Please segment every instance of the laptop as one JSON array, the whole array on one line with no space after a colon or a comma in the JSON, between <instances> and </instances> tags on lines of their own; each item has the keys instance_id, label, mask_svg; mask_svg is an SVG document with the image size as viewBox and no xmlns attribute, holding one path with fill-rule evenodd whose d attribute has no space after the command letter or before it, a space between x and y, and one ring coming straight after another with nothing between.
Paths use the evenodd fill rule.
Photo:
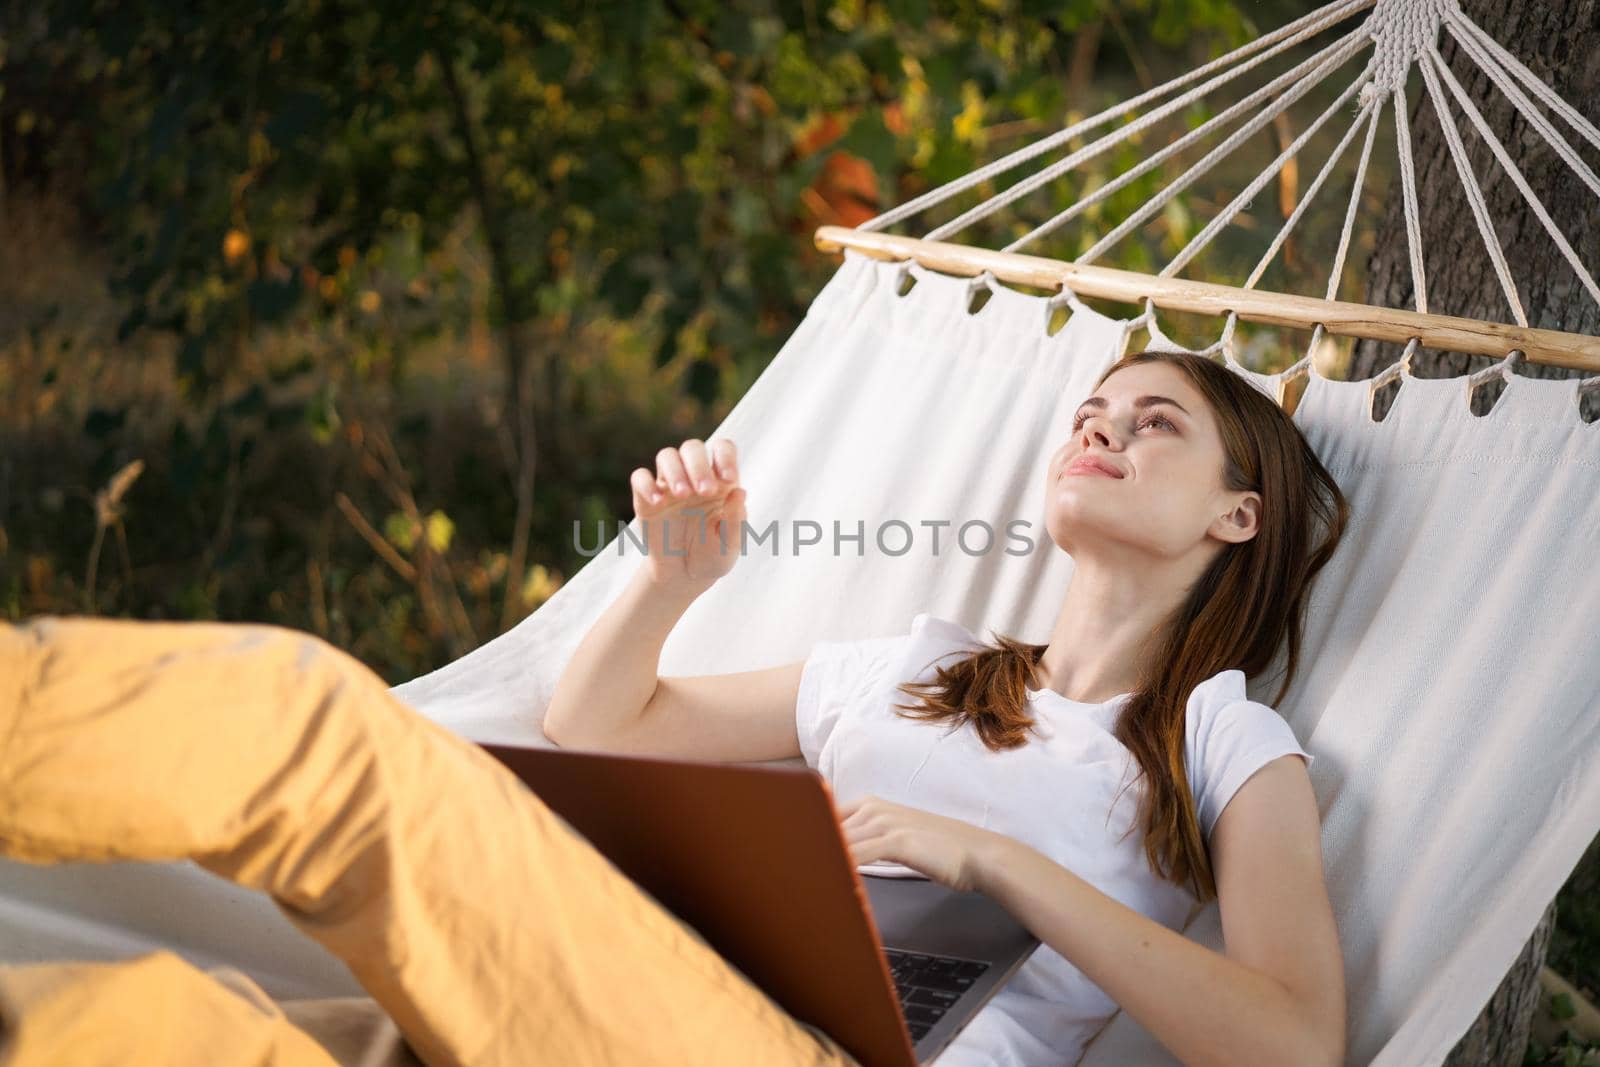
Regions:
<instances>
[{"instance_id":1,"label":"laptop","mask_svg":"<svg viewBox=\"0 0 1600 1067\"><path fill-rule=\"evenodd\" d=\"M937 1056L1036 949L1040 941L989 896L956 891L925 878L864 875L852 864L827 783L811 767L696 762L556 748L524 748L485 743L484 748L528 785L554 812L660 904L693 927L717 951L793 1016L824 1031L866 1067L910 1067L935 1061Z\"/></svg>"}]
</instances>

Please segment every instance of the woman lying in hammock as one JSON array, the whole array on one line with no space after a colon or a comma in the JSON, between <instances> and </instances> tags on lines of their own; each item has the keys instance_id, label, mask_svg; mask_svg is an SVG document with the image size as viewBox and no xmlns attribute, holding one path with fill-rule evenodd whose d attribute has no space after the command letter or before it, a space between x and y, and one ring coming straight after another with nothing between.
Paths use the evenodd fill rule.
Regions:
<instances>
[{"instance_id":1,"label":"woman lying in hammock","mask_svg":"<svg viewBox=\"0 0 1600 1067\"><path fill-rule=\"evenodd\" d=\"M1109 368L1047 464L1046 524L1051 538L1076 564L1048 644L982 643L957 624L920 614L905 636L819 644L808 659L762 670L708 677L656 677L663 642L690 603L736 564L745 512L733 441L688 441L632 473L635 511L649 522L649 555L630 588L596 621L563 674L543 726L559 745L712 760L759 760L801 756L830 782L855 862L911 870L959 890L980 890L1002 903L1045 943L937 1060L941 1067L1071 1064L1119 1005L1186 1064L1339 1064L1345 1053L1344 967L1322 872L1319 817L1303 751L1272 707L1246 699L1244 678L1262 673L1287 643L1282 699L1295 670L1309 585L1335 549L1348 515L1344 497L1286 413L1243 379L1212 360L1186 354L1138 353ZM1227 956L1177 934L1195 904L1218 898Z\"/></svg>"},{"instance_id":2,"label":"woman lying in hammock","mask_svg":"<svg viewBox=\"0 0 1600 1067\"><path fill-rule=\"evenodd\" d=\"M1106 373L1048 466L1048 530L1077 566L1048 646L1007 643L940 667L919 714L889 708L891 687L918 672L929 649L975 644L961 627L921 615L911 636L821 645L804 663L710 678L657 678L658 652L687 605L733 566L736 556L685 545L686 556L656 554L585 638L564 674L544 726L559 744L730 760L804 756L830 778L855 860L903 865L953 887L989 892L1045 942L937 1061L941 1065L1069 1063L1118 1004L1189 1064L1338 1064L1344 1049L1343 964L1322 876L1317 803L1293 738L1271 708L1243 699L1242 677L1262 672L1285 637L1292 675L1307 585L1332 553L1347 512L1336 487L1282 411L1233 374L1201 358L1129 356ZM830 1036L791 1016L626 877L485 751L402 705L371 670L312 636L272 626L48 618L0 627L0 855L31 862L191 859L209 871L269 894L296 925L343 961L427 1064L857 1066ZM332 1065L333 1058L241 975L224 984L168 951L128 961L0 965L0 1064L10 1067L76 1062ZM634 476L636 509L652 518L709 502L722 523L744 516L732 443L687 444ZM1226 957L1177 934L1183 904L1219 897ZM1122 770L1141 770L1136 789L1112 800Z\"/></svg>"}]
</instances>

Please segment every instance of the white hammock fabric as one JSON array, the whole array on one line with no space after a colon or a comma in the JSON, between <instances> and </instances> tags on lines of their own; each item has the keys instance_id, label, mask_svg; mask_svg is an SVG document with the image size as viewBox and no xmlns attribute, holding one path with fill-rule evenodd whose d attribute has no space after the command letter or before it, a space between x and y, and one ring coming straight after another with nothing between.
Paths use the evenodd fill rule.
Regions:
<instances>
[{"instance_id":1,"label":"white hammock fabric","mask_svg":"<svg viewBox=\"0 0 1600 1067\"><path fill-rule=\"evenodd\" d=\"M1370 420L1372 383L1311 378L1294 417L1352 501L1353 525L1315 590L1301 675L1279 709L1317 760L1312 773L1324 821L1324 856L1347 965L1351 1019L1349 1063L1407 1067L1440 1063L1483 1007L1600 826L1600 666L1591 645L1600 628L1600 576L1576 547L1600 543L1600 426L1580 421L1578 382L1513 377L1488 416L1470 414L1467 378L1420 380L1400 369L1401 389L1383 423ZM1037 641L1046 639L1072 566L1043 532L1043 466L1096 377L1122 353L1132 326L1080 307L1053 339L1045 334L1049 302L999 286L978 314L967 313L970 283L910 266L919 284L897 297L900 268L850 254L787 346L716 431L739 442L752 527L804 518L851 533L864 520L867 556L750 556L687 613L663 649L662 674L747 670L804 657L813 642L901 633L918 610ZM543 744L535 724L575 643L619 591L639 559L602 554L515 631L396 692L441 722L476 738ZM891 519L983 521L1002 533L1008 520L1027 519L1042 550L1030 556L909 553L889 559L874 551L874 532ZM1175 1063L1130 1017L1120 1013L1081 1061L1089 1067ZM1186 929L1191 938L1223 948L1214 903ZM1233 366L1274 396L1278 381ZM1268 701L1276 682L1256 679L1250 695Z\"/></svg>"},{"instance_id":2,"label":"white hammock fabric","mask_svg":"<svg viewBox=\"0 0 1600 1067\"><path fill-rule=\"evenodd\" d=\"M1600 664L1591 645L1600 628L1600 576L1583 550L1600 539L1600 427L1578 418L1578 383L1513 377L1488 416L1469 414L1468 379L1419 380L1407 374L1384 422L1370 421L1371 383L1326 381L1314 372L1294 417L1352 500L1353 525L1313 596L1302 671L1280 710L1316 760L1311 772L1324 823L1324 858L1348 971L1351 1064L1438 1065L1490 996L1600 825ZM967 312L971 283L910 266L917 285L897 296L902 268L850 253L778 356L715 432L738 442L752 528L779 523L778 558L756 551L690 609L663 649L663 674L746 670L806 657L814 642L903 633L918 610L1036 641L1045 641L1072 567L1043 531L1043 467L1099 373L1120 355L1139 320L1114 320L1080 306L1054 337L1045 332L1052 302L998 286L979 313ZM0 943L7 958L114 957L163 943L204 965L230 962L278 996L348 995L350 977L277 914L266 900L184 865L47 869L0 866ZM545 744L537 723L575 645L641 561L612 542L525 622L464 658L395 690L424 714L474 740ZM1131 1018L1119 1012L1080 1061L1090 1067L1174 1062ZM985 555L951 550L958 527L978 519L1001 536ZM1006 522L1027 519L1035 553L1004 555ZM1214 902L1185 931L1203 944L1222 949ZM794 554L794 523L820 523L823 542ZM832 553L833 524L865 536ZM937 558L921 523L945 519ZM1253 679L1250 695L1268 701L1276 681ZM1278 381L1232 366L1272 394Z\"/></svg>"}]
</instances>

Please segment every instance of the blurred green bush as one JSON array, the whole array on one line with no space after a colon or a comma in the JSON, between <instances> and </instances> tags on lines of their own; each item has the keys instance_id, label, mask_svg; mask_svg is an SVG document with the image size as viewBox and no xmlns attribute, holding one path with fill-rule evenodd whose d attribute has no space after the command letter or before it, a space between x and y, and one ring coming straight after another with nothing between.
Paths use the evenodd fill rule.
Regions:
<instances>
[{"instance_id":1,"label":"blurred green bush","mask_svg":"<svg viewBox=\"0 0 1600 1067\"><path fill-rule=\"evenodd\" d=\"M251 8L46 0L19 12L0 58L0 287L0 603L10 618L50 611L269 621L319 632L397 682L441 665L517 622L581 566L571 526L631 516L627 474L662 446L709 433L782 345L837 262L813 251L809 235L822 223L852 224L1298 16L1311 5L1182 0L1113 4L1090 0L820 0L732 5L708 2L428 4L299 0ZM1291 129L1281 124L1236 162L1213 203L1188 192L1103 262L1146 269L1168 257L1279 148ZM1149 138L1106 155L960 239L1005 244L1165 143ZM1295 199L1294 172L1199 262L1242 278ZM1040 254L1074 256L1171 178L1159 167L1038 246ZM1321 287L1317 259L1291 248L1279 284ZM995 190L989 184L916 222L922 233ZM1215 113L1197 104L1182 116L1179 133Z\"/></svg>"}]
</instances>

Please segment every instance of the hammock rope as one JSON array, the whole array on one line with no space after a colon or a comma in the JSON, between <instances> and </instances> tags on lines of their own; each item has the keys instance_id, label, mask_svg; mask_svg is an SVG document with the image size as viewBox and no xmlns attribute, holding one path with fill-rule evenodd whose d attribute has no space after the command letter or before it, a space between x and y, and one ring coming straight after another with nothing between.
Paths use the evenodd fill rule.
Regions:
<instances>
[{"instance_id":1,"label":"hammock rope","mask_svg":"<svg viewBox=\"0 0 1600 1067\"><path fill-rule=\"evenodd\" d=\"M1077 258L1075 262L1092 263L1122 238L1142 225L1168 202L1286 110L1332 69L1342 64L1360 48L1361 40L1353 34L1328 50L1329 54L1307 74L1298 66L1246 100L1251 103L1264 92L1278 92L1286 81L1290 85L1273 102L1194 164L1153 198ZM1004 251L1014 251L1046 235L1076 213L1076 205L1005 247ZM1236 110L1230 108L1152 158L1161 162L1206 131L1214 123L1219 125ZM1369 75L1365 73L1335 102L1340 107ZM1118 182L1111 182L1095 195L1102 195ZM1129 174L1143 173L1137 169Z\"/></svg>"},{"instance_id":2,"label":"hammock rope","mask_svg":"<svg viewBox=\"0 0 1600 1067\"><path fill-rule=\"evenodd\" d=\"M1482 52L1488 52L1494 59L1479 61L1485 70L1492 72L1496 63L1513 74L1551 109L1562 116L1596 148L1600 148L1600 130L1533 73L1530 69L1489 35L1486 31L1457 11L1452 13L1446 24L1459 43L1465 44L1469 38L1478 45ZM1529 105L1522 108L1526 115L1534 112Z\"/></svg>"},{"instance_id":3,"label":"hammock rope","mask_svg":"<svg viewBox=\"0 0 1600 1067\"><path fill-rule=\"evenodd\" d=\"M1314 82L1313 73L1327 73L1323 66L1335 54L1341 63L1362 46L1359 31L1353 31L1231 106L1130 171L1098 189L1036 229L1001 250L1011 252L1053 231L1090 205L1105 198L1259 102L1292 85L1299 85L1292 99L1298 99ZM926 233L925 240L939 240L962 230L1015 202L1026 194L1052 182L1081 164L1127 141L1209 91L1211 82L1163 106L1144 118L1110 132L1084 148L981 203L955 219ZM1292 98L1258 121L1262 125L1288 106ZM1237 71L1214 80L1218 84L1231 80ZM1245 139L1236 135L1229 141L1233 146Z\"/></svg>"},{"instance_id":4,"label":"hammock rope","mask_svg":"<svg viewBox=\"0 0 1600 1067\"><path fill-rule=\"evenodd\" d=\"M1205 227L1191 239L1179 253L1160 271L1158 276L1174 276L1244 209L1322 127L1335 114L1342 109L1351 95L1364 85L1367 76L1363 75L1348 88L1266 167ZM1367 105L1350 125L1335 154L1340 153L1352 138L1371 105ZM1318 180L1327 175L1326 166ZM1087 252L1082 261L1089 261ZM1330 155L1331 162L1337 155Z\"/></svg>"},{"instance_id":5,"label":"hammock rope","mask_svg":"<svg viewBox=\"0 0 1600 1067\"><path fill-rule=\"evenodd\" d=\"M1444 32L1590 191L1600 198L1600 178L1538 105L1542 104L1590 143L1600 149L1600 130L1464 13L1456 0L1336 0L1185 74L1036 141L866 221L857 232L880 231L945 202L1100 127L1153 105L1150 111L1113 128L1059 160L1014 183L925 233L923 241L942 241L1005 209L1230 83L1353 16L1373 9L1361 23L1114 179L1094 189L999 250L1011 254L1056 231L1174 157L1247 115L1244 123L1073 260L1074 264L1091 265L1227 156L1371 43L1372 55L1343 92L1165 264L1154 278L1175 279L1355 96L1356 114L1242 286L1255 288L1344 156L1363 123L1367 131L1355 172L1324 300L1336 301L1382 112L1392 102L1408 259L1416 313L1429 314L1415 158L1405 94L1412 67L1419 69L1425 95L1439 122L1478 234L1516 326L1529 327L1528 315L1478 177L1474 173L1450 98L1482 139L1592 299L1600 307L1600 286L1442 57L1437 43ZM1238 315L1230 310L1220 341L1204 351L1220 350L1232 361L1230 343ZM1304 369L1322 339L1325 326L1317 322L1307 355L1290 369ZM1527 353L1514 349L1490 370L1499 374ZM1145 312L1129 326L1154 323L1155 302L1145 299ZM1063 282L1061 305L1083 306ZM991 285L995 275L985 268L973 285ZM1408 362L1419 338L1411 338L1402 361Z\"/></svg>"},{"instance_id":6,"label":"hammock rope","mask_svg":"<svg viewBox=\"0 0 1600 1067\"><path fill-rule=\"evenodd\" d=\"M1472 102L1454 75L1434 50L1432 54L1436 66L1460 106L1516 186L1597 304L1600 305L1600 287L1581 262L1565 237L1557 227L1548 212L1479 110Z\"/></svg>"},{"instance_id":7,"label":"hammock rope","mask_svg":"<svg viewBox=\"0 0 1600 1067\"><path fill-rule=\"evenodd\" d=\"M1600 197L1600 178L1579 156L1563 135L1546 119L1502 68L1489 59L1475 37L1457 32L1455 23L1447 23L1453 37L1463 49L1477 61L1479 66L1513 103L1596 195ZM1573 123L1592 130L1579 114L1558 97L1554 97L1557 110L1572 117ZM1430 49L1432 61L1442 63L1442 56L1434 49ZM1600 149L1600 139L1595 146Z\"/></svg>"},{"instance_id":8,"label":"hammock rope","mask_svg":"<svg viewBox=\"0 0 1600 1067\"><path fill-rule=\"evenodd\" d=\"M1137 132L1236 76L1355 12L1371 6L1375 0L1343 0L1310 13L1211 62L1013 152L997 160L931 190L861 224L858 229L868 231L884 229L977 186L991 178L1069 142L1078 135L1128 113L1166 93L1266 49L1264 53L1234 71L1217 78L1124 129Z\"/></svg>"},{"instance_id":9,"label":"hammock rope","mask_svg":"<svg viewBox=\"0 0 1600 1067\"><path fill-rule=\"evenodd\" d=\"M1524 326L1529 324L1505 258L1503 248L1494 232L1482 190L1471 168L1458 130L1453 120L1441 124L1451 156L1466 193L1481 238L1490 256L1515 321ZM1446 117L1450 113L1431 61L1418 64L1436 113Z\"/></svg>"},{"instance_id":10,"label":"hammock rope","mask_svg":"<svg viewBox=\"0 0 1600 1067\"><path fill-rule=\"evenodd\" d=\"M1348 130L1345 137L1332 153L1245 282L1244 289L1254 288L1298 222L1308 211L1318 192L1329 177L1363 119L1367 120L1367 134L1354 179L1350 200L1331 271L1325 299L1336 299L1343 267L1354 225L1359 198L1375 137L1378 120L1381 113L1381 100L1369 101ZM1161 272L1161 276L1171 276L1184 264L1175 261Z\"/></svg>"}]
</instances>

